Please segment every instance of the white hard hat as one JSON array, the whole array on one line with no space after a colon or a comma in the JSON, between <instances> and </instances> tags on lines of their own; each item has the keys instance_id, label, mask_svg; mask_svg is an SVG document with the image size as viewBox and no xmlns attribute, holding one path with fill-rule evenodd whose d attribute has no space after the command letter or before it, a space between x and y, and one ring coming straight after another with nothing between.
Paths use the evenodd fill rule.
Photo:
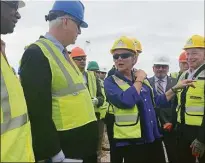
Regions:
<instances>
[{"instance_id":1,"label":"white hard hat","mask_svg":"<svg viewBox=\"0 0 205 163\"><path fill-rule=\"evenodd\" d=\"M158 56L160 57L156 57L153 62L154 65L169 65L170 63L170 61L168 57L166 56Z\"/></svg>"},{"instance_id":2,"label":"white hard hat","mask_svg":"<svg viewBox=\"0 0 205 163\"><path fill-rule=\"evenodd\" d=\"M107 68L102 66L99 68L100 73L101 72L103 72L107 73Z\"/></svg>"},{"instance_id":3,"label":"white hard hat","mask_svg":"<svg viewBox=\"0 0 205 163\"><path fill-rule=\"evenodd\" d=\"M14 0L16 1L8 0L2 0L0 1L8 2L15 5L16 4L18 3L18 8L21 8L25 6L25 2L21 0Z\"/></svg>"}]
</instances>

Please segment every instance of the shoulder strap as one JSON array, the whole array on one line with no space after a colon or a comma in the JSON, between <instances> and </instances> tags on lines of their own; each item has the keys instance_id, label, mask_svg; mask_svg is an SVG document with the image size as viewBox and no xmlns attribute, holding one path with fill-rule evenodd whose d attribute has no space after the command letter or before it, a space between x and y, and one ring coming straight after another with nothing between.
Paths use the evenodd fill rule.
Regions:
<instances>
[{"instance_id":1,"label":"shoulder strap","mask_svg":"<svg viewBox=\"0 0 205 163\"><path fill-rule=\"evenodd\" d=\"M205 64L203 64L196 72L193 77L194 80L204 69L205 71Z\"/></svg>"}]
</instances>

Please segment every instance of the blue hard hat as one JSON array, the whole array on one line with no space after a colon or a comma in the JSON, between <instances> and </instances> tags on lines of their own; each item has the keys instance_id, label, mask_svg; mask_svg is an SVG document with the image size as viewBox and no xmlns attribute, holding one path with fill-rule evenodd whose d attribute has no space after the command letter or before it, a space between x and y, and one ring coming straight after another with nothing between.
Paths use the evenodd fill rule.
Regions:
<instances>
[{"instance_id":1,"label":"blue hard hat","mask_svg":"<svg viewBox=\"0 0 205 163\"><path fill-rule=\"evenodd\" d=\"M59 11L64 12L69 15L73 17L79 21L80 22L80 26L83 28L87 28L88 26L89 25L85 22L84 21L84 4L83 6L82 2L78 1L69 1L65 0L67 1L55 1L55 2L52 9L49 13L52 12Z\"/></svg>"}]
</instances>

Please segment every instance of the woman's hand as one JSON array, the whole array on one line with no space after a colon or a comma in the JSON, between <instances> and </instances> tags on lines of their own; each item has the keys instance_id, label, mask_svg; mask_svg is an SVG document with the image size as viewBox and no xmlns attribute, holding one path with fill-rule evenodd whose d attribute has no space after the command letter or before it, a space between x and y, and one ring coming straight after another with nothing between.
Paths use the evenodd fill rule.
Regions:
<instances>
[{"instance_id":1,"label":"woman's hand","mask_svg":"<svg viewBox=\"0 0 205 163\"><path fill-rule=\"evenodd\" d=\"M145 78L146 80L147 75L144 70L139 69L135 71L135 76L137 77L136 80L137 81L141 81L142 83Z\"/></svg>"}]
</instances>

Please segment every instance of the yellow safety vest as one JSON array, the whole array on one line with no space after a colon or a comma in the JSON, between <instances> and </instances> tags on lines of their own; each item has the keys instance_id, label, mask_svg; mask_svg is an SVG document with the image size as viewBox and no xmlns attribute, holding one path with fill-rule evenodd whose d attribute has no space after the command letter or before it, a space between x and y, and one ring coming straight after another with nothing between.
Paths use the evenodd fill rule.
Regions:
<instances>
[{"instance_id":1,"label":"yellow safety vest","mask_svg":"<svg viewBox=\"0 0 205 163\"><path fill-rule=\"evenodd\" d=\"M114 138L119 139L128 139L141 138L141 133L140 118L137 106L136 105L132 108L128 109L122 108L117 108L117 107L113 105L113 109L115 118L114 129ZM127 90L130 86L124 81L117 77L117 76L114 75L112 76L115 82L123 91Z\"/></svg>"},{"instance_id":2,"label":"yellow safety vest","mask_svg":"<svg viewBox=\"0 0 205 163\"><path fill-rule=\"evenodd\" d=\"M30 124L27 113L27 108L24 96L23 90L18 79L14 74L11 67L8 64L6 60L1 53L1 162L35 162L34 157L32 146L32 140L31 133Z\"/></svg>"},{"instance_id":3,"label":"yellow safety vest","mask_svg":"<svg viewBox=\"0 0 205 163\"><path fill-rule=\"evenodd\" d=\"M175 78L177 79L179 74L179 72L172 72L171 74L170 72L170 77Z\"/></svg>"},{"instance_id":4,"label":"yellow safety vest","mask_svg":"<svg viewBox=\"0 0 205 163\"><path fill-rule=\"evenodd\" d=\"M38 45L48 60L50 65L52 76L52 118L58 131L63 131L72 129L80 127L85 125L93 121L96 121L96 119L90 95L86 86L84 83L81 72L79 70L76 66L72 59L70 58L71 63L74 67L71 66L56 46L50 41L43 38L34 43L34 44Z\"/></svg>"},{"instance_id":5,"label":"yellow safety vest","mask_svg":"<svg viewBox=\"0 0 205 163\"><path fill-rule=\"evenodd\" d=\"M201 127L204 114L205 106L204 107L205 101L205 70L203 69L195 78L196 82L194 82L194 84L196 88L188 87L188 89L186 89L186 95L185 97L181 96L183 95L183 91L177 94L178 100L178 105L177 109L178 115L178 122L183 124L184 123L188 125L199 126ZM185 71L180 79L181 80L186 79L188 75ZM185 101L185 103L184 112L182 109L182 102Z\"/></svg>"},{"instance_id":6,"label":"yellow safety vest","mask_svg":"<svg viewBox=\"0 0 205 163\"><path fill-rule=\"evenodd\" d=\"M104 81L100 79L101 90L104 97L104 101L103 105L99 108L100 114L100 119L106 118L105 117L108 107L108 102L106 101L106 97L104 87Z\"/></svg>"},{"instance_id":7,"label":"yellow safety vest","mask_svg":"<svg viewBox=\"0 0 205 163\"><path fill-rule=\"evenodd\" d=\"M92 99L93 98L97 96L97 88L96 81L96 77L93 71L87 71L88 79L88 83L89 91Z\"/></svg>"}]
</instances>

